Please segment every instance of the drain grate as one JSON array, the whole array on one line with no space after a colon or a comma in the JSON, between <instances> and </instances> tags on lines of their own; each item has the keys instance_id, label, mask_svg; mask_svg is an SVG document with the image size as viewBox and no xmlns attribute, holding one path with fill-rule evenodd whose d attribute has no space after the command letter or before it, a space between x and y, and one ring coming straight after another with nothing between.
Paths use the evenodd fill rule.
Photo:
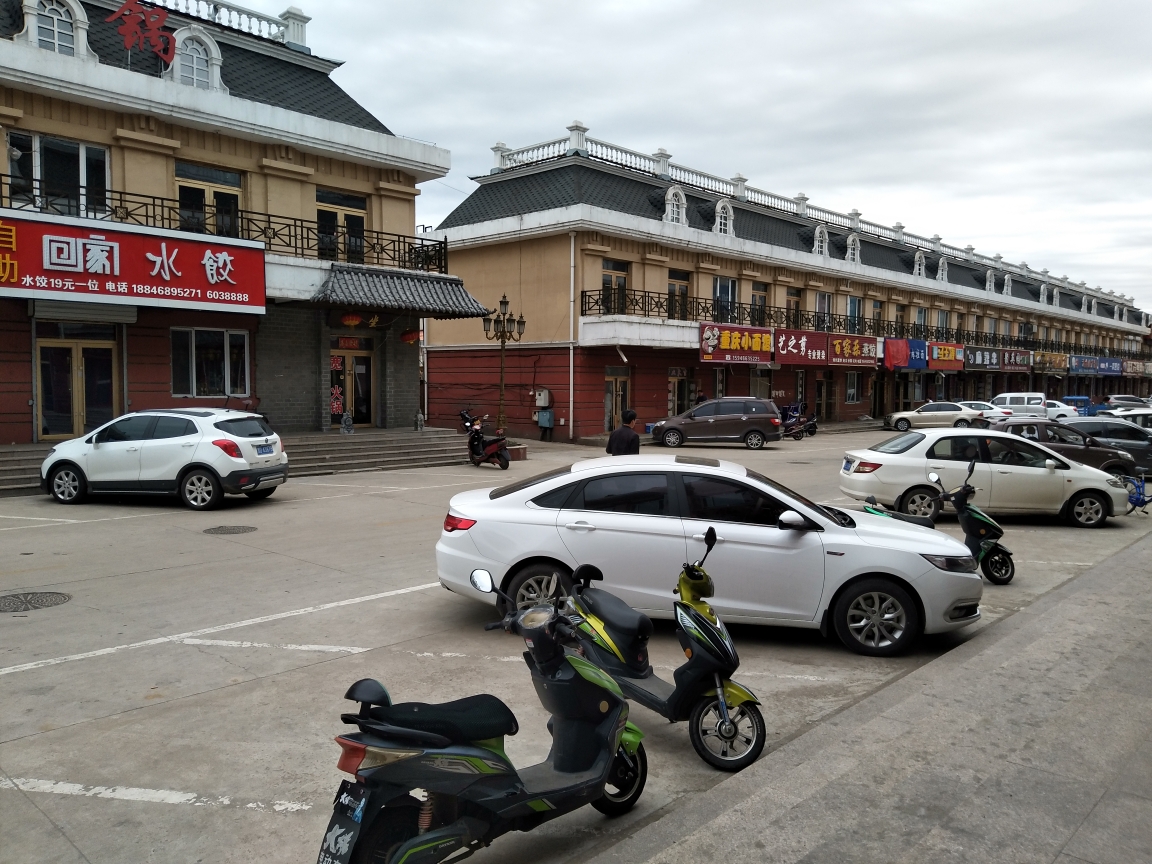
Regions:
<instances>
[{"instance_id":1,"label":"drain grate","mask_svg":"<svg viewBox=\"0 0 1152 864\"><path fill-rule=\"evenodd\" d=\"M72 599L69 594L54 592L26 592L0 596L0 612L24 612L61 605Z\"/></svg>"},{"instance_id":2,"label":"drain grate","mask_svg":"<svg viewBox=\"0 0 1152 864\"><path fill-rule=\"evenodd\" d=\"M257 530L254 526L218 526L212 528L204 529L203 533L214 535L224 535L241 534L253 532Z\"/></svg>"}]
</instances>

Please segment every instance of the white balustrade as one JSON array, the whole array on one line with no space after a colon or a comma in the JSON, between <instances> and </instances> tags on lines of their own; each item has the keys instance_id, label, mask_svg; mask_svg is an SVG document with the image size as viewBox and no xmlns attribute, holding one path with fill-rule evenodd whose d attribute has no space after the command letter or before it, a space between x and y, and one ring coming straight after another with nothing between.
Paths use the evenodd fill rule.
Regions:
<instances>
[{"instance_id":1,"label":"white balustrade","mask_svg":"<svg viewBox=\"0 0 1152 864\"><path fill-rule=\"evenodd\" d=\"M551 141L514 150L508 150L500 154L501 168L511 168L550 160L564 155L568 148L569 138L565 137Z\"/></svg>"},{"instance_id":2,"label":"white balustrade","mask_svg":"<svg viewBox=\"0 0 1152 864\"><path fill-rule=\"evenodd\" d=\"M647 173L656 173L657 166L656 161L651 155L642 153L590 138L586 138L589 156L596 159Z\"/></svg>"},{"instance_id":3,"label":"white balustrade","mask_svg":"<svg viewBox=\"0 0 1152 864\"><path fill-rule=\"evenodd\" d=\"M284 42L286 36L287 22L280 18L268 15L222 0L151 0L154 4L188 16L212 22L233 29L270 40Z\"/></svg>"}]
</instances>

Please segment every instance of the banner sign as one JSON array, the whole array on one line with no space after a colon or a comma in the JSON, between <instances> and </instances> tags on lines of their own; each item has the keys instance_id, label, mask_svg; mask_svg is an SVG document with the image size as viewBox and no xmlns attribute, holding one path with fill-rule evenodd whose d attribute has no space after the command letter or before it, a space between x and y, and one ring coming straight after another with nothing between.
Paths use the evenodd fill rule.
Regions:
<instances>
[{"instance_id":1,"label":"banner sign","mask_svg":"<svg viewBox=\"0 0 1152 864\"><path fill-rule=\"evenodd\" d=\"M0 209L0 296L126 304L263 314L265 305L265 271L263 243L207 235Z\"/></svg>"},{"instance_id":2,"label":"banner sign","mask_svg":"<svg viewBox=\"0 0 1152 864\"><path fill-rule=\"evenodd\" d=\"M1001 367L1003 371L1012 372L1030 372L1033 364L1033 352L1027 350L1005 349L1001 351Z\"/></svg>"},{"instance_id":3,"label":"banner sign","mask_svg":"<svg viewBox=\"0 0 1152 864\"><path fill-rule=\"evenodd\" d=\"M964 357L964 365L966 369L990 371L997 371L1000 367L1000 350L970 346L965 348Z\"/></svg>"},{"instance_id":4,"label":"banner sign","mask_svg":"<svg viewBox=\"0 0 1152 864\"><path fill-rule=\"evenodd\" d=\"M960 370L964 368L964 346L954 343L928 342L928 368L936 370Z\"/></svg>"},{"instance_id":5,"label":"banner sign","mask_svg":"<svg viewBox=\"0 0 1152 864\"><path fill-rule=\"evenodd\" d=\"M1126 376L1142 376L1144 373L1145 363L1142 361L1137 361L1125 360L1123 363L1123 374Z\"/></svg>"},{"instance_id":6,"label":"banner sign","mask_svg":"<svg viewBox=\"0 0 1152 864\"><path fill-rule=\"evenodd\" d=\"M828 335L824 333L777 329L775 333L774 345L776 362L782 364L824 365L828 363Z\"/></svg>"},{"instance_id":7,"label":"banner sign","mask_svg":"<svg viewBox=\"0 0 1152 864\"><path fill-rule=\"evenodd\" d=\"M1069 355L1069 373L1072 375L1097 375L1097 358L1083 355Z\"/></svg>"},{"instance_id":8,"label":"banner sign","mask_svg":"<svg viewBox=\"0 0 1152 864\"><path fill-rule=\"evenodd\" d=\"M772 354L772 329L713 323L700 323L700 358L702 362L721 363L770 363Z\"/></svg>"},{"instance_id":9,"label":"banner sign","mask_svg":"<svg viewBox=\"0 0 1152 864\"><path fill-rule=\"evenodd\" d=\"M1037 351L1033 353L1033 368L1039 372L1067 373L1069 368L1069 355L1057 353Z\"/></svg>"},{"instance_id":10,"label":"banner sign","mask_svg":"<svg viewBox=\"0 0 1152 864\"><path fill-rule=\"evenodd\" d=\"M1123 374L1123 362L1120 358L1101 357L1097 359L1097 370L1099 375L1118 376Z\"/></svg>"},{"instance_id":11,"label":"banner sign","mask_svg":"<svg viewBox=\"0 0 1152 864\"><path fill-rule=\"evenodd\" d=\"M829 345L828 358L830 365L875 367L877 363L877 339L873 337L847 336L833 335L828 338Z\"/></svg>"},{"instance_id":12,"label":"banner sign","mask_svg":"<svg viewBox=\"0 0 1152 864\"><path fill-rule=\"evenodd\" d=\"M886 368L893 370L900 369L922 369L927 368L927 344L924 340L885 339L884 343L885 363Z\"/></svg>"}]
</instances>

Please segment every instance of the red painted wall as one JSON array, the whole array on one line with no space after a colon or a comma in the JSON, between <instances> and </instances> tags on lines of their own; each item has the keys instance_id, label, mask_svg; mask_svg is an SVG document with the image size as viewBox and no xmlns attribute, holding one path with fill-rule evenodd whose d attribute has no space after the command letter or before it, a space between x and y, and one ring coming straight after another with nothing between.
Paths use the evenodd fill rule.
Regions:
<instances>
[{"instance_id":1,"label":"red painted wall","mask_svg":"<svg viewBox=\"0 0 1152 864\"><path fill-rule=\"evenodd\" d=\"M23 300L2 299L0 303L0 445L30 442L33 425L32 408L28 403L32 398L31 326L27 313L28 302Z\"/></svg>"}]
</instances>

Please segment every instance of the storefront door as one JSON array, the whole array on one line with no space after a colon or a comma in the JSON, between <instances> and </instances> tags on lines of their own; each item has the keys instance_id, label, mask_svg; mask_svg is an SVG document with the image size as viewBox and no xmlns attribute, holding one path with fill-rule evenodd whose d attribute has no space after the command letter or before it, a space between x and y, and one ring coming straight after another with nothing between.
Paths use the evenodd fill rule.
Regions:
<instances>
[{"instance_id":1,"label":"storefront door","mask_svg":"<svg viewBox=\"0 0 1152 864\"><path fill-rule=\"evenodd\" d=\"M331 422L332 426L341 426L344 413L350 413L354 426L370 426L373 422L373 394L372 353L364 351L342 351L332 350L330 362L330 402Z\"/></svg>"},{"instance_id":2,"label":"storefront door","mask_svg":"<svg viewBox=\"0 0 1152 864\"><path fill-rule=\"evenodd\" d=\"M36 342L39 357L38 406L39 437L43 440L57 440L83 435L112 420L118 413L118 380L115 342L87 342L43 340Z\"/></svg>"},{"instance_id":3,"label":"storefront door","mask_svg":"<svg viewBox=\"0 0 1152 864\"><path fill-rule=\"evenodd\" d=\"M630 375L627 367L606 367L604 399L605 416L604 425L604 431L609 432L613 431L622 424L622 414L629 406L629 385Z\"/></svg>"},{"instance_id":4,"label":"storefront door","mask_svg":"<svg viewBox=\"0 0 1152 864\"><path fill-rule=\"evenodd\" d=\"M690 409L695 399L695 383L688 379L688 369L684 367L670 367L668 381L668 401L667 406L668 416L676 416Z\"/></svg>"}]
</instances>

